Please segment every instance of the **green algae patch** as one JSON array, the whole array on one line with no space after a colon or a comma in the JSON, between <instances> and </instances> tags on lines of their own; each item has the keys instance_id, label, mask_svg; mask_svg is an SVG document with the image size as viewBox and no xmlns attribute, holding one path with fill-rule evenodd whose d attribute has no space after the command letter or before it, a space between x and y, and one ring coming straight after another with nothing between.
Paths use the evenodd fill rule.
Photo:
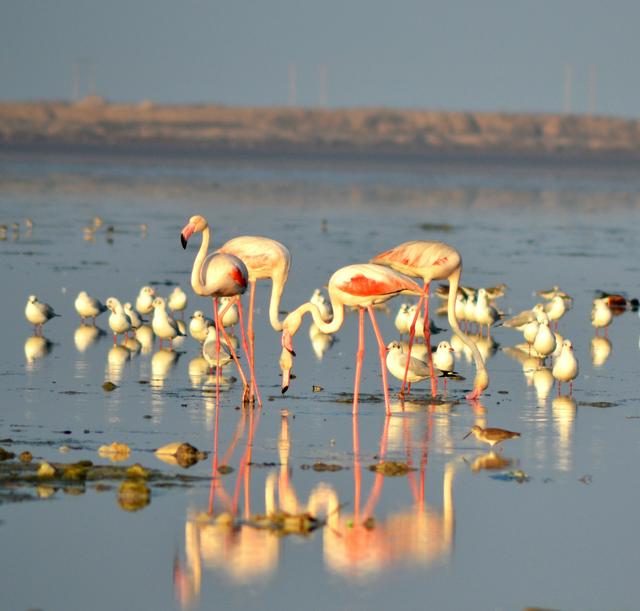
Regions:
<instances>
[{"instance_id":1,"label":"green algae patch","mask_svg":"<svg viewBox=\"0 0 640 611\"><path fill-rule=\"evenodd\" d=\"M385 461L369 466L369 470L390 477L402 476L407 475L410 471L414 471L417 469L411 467L406 463L394 461Z\"/></svg>"},{"instance_id":2,"label":"green algae patch","mask_svg":"<svg viewBox=\"0 0 640 611\"><path fill-rule=\"evenodd\" d=\"M121 485L118 491L117 500L119 505L123 510L131 512L139 511L149 505L151 501L151 490L143 481L136 480L134 481L124 481Z\"/></svg>"}]
</instances>

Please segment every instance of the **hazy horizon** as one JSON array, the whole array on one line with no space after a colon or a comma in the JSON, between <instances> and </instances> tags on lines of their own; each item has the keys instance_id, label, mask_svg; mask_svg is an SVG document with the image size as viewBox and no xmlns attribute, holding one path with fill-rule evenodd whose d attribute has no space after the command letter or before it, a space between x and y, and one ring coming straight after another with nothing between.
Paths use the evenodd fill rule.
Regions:
<instances>
[{"instance_id":1,"label":"hazy horizon","mask_svg":"<svg viewBox=\"0 0 640 611\"><path fill-rule=\"evenodd\" d=\"M117 0L107 4L77 0L61 0L54 5L37 0L8 3L0 28L6 51L0 58L1 100L73 100L94 93L115 102L138 102L148 99L160 104L221 104L233 106L370 107L441 110L551 113L568 112L635 117L640 107L640 83L633 77L640 44L635 33L640 7L628 1L605 5L594 0L568 0L558 7L549 3L516 5L498 0L479 3L463 0L453 5L404 0L392 7L379 0L343 4L333 0L318 4L285 0L264 3L187 0L178 4L165 0L141 0L133 5Z\"/></svg>"}]
</instances>

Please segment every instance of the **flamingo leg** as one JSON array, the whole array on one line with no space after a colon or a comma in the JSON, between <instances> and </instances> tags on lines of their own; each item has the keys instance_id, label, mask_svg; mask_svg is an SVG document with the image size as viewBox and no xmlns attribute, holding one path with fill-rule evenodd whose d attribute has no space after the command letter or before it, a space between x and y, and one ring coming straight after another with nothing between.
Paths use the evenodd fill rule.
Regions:
<instances>
[{"instance_id":1,"label":"flamingo leg","mask_svg":"<svg viewBox=\"0 0 640 611\"><path fill-rule=\"evenodd\" d=\"M216 420L219 409L219 400L220 378L221 373L220 370L220 335L217 331L216 336ZM218 298L215 296L214 301L215 324L217 330L219 327L219 323L220 319L218 311ZM217 419L216 422L217 425Z\"/></svg>"},{"instance_id":2,"label":"flamingo leg","mask_svg":"<svg viewBox=\"0 0 640 611\"><path fill-rule=\"evenodd\" d=\"M409 330L409 337L407 359L405 367L405 371L401 389L399 393L400 398L404 398L404 391L406 384L410 359L411 355L411 349L414 341L415 333L415 328L422 304L424 297L422 294L417 304L416 311Z\"/></svg>"},{"instance_id":3,"label":"flamingo leg","mask_svg":"<svg viewBox=\"0 0 640 611\"><path fill-rule=\"evenodd\" d=\"M367 308L369 313L376 337L379 349L379 353L381 368L386 412L387 416L391 414L388 385L386 361L386 354L387 350L375 318L373 308L370 304Z\"/></svg>"},{"instance_id":4,"label":"flamingo leg","mask_svg":"<svg viewBox=\"0 0 640 611\"><path fill-rule=\"evenodd\" d=\"M238 295L237 301L241 331L241 335L243 339L243 349L247 355L249 362L251 380L250 381L250 399L253 403L253 395L254 391L257 398L259 407L262 407L262 402L260 393L257 384L255 373L253 347L253 343L249 347L250 353L247 352L247 343L243 320L243 310L241 301Z\"/></svg>"},{"instance_id":5,"label":"flamingo leg","mask_svg":"<svg viewBox=\"0 0 640 611\"><path fill-rule=\"evenodd\" d=\"M361 497L361 471L359 451L359 438L357 414L354 412L352 420L352 426L354 463L353 467L354 473L354 524L358 525L360 511Z\"/></svg>"},{"instance_id":6,"label":"flamingo leg","mask_svg":"<svg viewBox=\"0 0 640 611\"><path fill-rule=\"evenodd\" d=\"M435 397L437 393L437 379L435 375L431 347L429 308L429 289L430 283L426 282L424 286L424 328L423 326L425 342L427 349L427 357L431 382L432 397Z\"/></svg>"},{"instance_id":7,"label":"flamingo leg","mask_svg":"<svg viewBox=\"0 0 640 611\"><path fill-rule=\"evenodd\" d=\"M243 396L242 400L243 404L247 402L249 393L249 385L245 375L229 337L226 331L221 324L219 328L222 334L225 341L232 357L235 363L243 384Z\"/></svg>"},{"instance_id":8,"label":"flamingo leg","mask_svg":"<svg viewBox=\"0 0 640 611\"><path fill-rule=\"evenodd\" d=\"M355 417L358 412L358 402L362 365L365 345L364 340L364 308L359 308L358 312L359 316L358 327L358 347L356 355L356 363L354 387L354 392L352 413ZM355 443L355 437L354 439L354 445Z\"/></svg>"},{"instance_id":9,"label":"flamingo leg","mask_svg":"<svg viewBox=\"0 0 640 611\"><path fill-rule=\"evenodd\" d=\"M253 321L254 319L254 311L255 295L256 281L254 280L250 282L250 289L249 310L248 315L247 330L249 342L250 354L251 362L254 363L254 357L255 347L254 342L255 338Z\"/></svg>"}]
</instances>

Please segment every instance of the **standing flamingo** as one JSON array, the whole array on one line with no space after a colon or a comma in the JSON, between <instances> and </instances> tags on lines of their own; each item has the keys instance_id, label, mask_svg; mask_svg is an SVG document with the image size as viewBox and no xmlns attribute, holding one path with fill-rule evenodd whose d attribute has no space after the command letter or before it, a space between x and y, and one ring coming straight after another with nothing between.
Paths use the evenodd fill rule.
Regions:
<instances>
[{"instance_id":1,"label":"standing flamingo","mask_svg":"<svg viewBox=\"0 0 640 611\"><path fill-rule=\"evenodd\" d=\"M291 256L289 251L284 245L277 241L269 238L258 236L241 236L228 240L217 252L234 255L242 260L246 266L249 274L250 296L247 330L250 350L249 358L254 368L254 329L253 320L256 282L262 279L271 279L272 287L269 308L269 318L272 328L278 332L282 331L282 322L279 318L279 308L283 291L287 280L291 263Z\"/></svg>"},{"instance_id":2,"label":"standing flamingo","mask_svg":"<svg viewBox=\"0 0 640 611\"><path fill-rule=\"evenodd\" d=\"M192 234L200 231L203 235L202 243L194 261L191 276L191 285L195 293L199 295L212 297L215 325L225 338L237 367L244 386L243 401L245 401L250 393L246 378L222 324L220 322L220 313L218 309L218 301L219 297L241 296L246 290L249 276L248 270L242 260L232 254L218 253L207 254L210 238L210 231L207 221L201 216L192 216L181 232L181 245L186 249L187 243ZM259 393L255 384L255 378L252 361L249 357L249 364L251 372L251 379L255 389L259 405L262 405ZM249 353L243 331L243 347L247 357ZM216 352L219 358L220 342L219 333L216 342ZM238 305L242 304L238 298ZM217 392L220 387L217 383ZM218 367L218 379L220 368Z\"/></svg>"},{"instance_id":3,"label":"standing flamingo","mask_svg":"<svg viewBox=\"0 0 640 611\"><path fill-rule=\"evenodd\" d=\"M355 264L338 269L332 276L328 284L328 291L334 315L330 322L324 321L318 306L309 301L301 305L287 316L283 322L282 345L284 350L280 361L283 377L283 394L287 390L294 356L293 337L300 327L304 314L310 313L316 326L324 333L335 333L341 328L344 321L344 306L357 307L359 312L359 334L354 389L353 414L357 414L360 380L364 351L364 310L368 310L378 343L386 410L390 414L390 408L385 357L387 350L375 319L373 306L384 302L401 293L419 295L422 290L413 280L402 274L383 266L372 264Z\"/></svg>"},{"instance_id":4,"label":"standing flamingo","mask_svg":"<svg viewBox=\"0 0 640 611\"><path fill-rule=\"evenodd\" d=\"M423 278L424 288L410 330L409 346L406 369L408 369L410 352L415 333L415 325L421 305L424 301L424 333L431 378L432 395L435 396L437 389L437 381L434 374L430 343L429 316L428 307L429 287L430 281L448 279L449 289L447 310L449 323L453 331L473 353L476 369L474 389L466 398L476 400L489 385L489 377L483 359L474 342L461 331L455 313L455 305L462 268L462 260L460 254L451 246L441 242L417 241L410 241L399 245L374 257L370 263L385 265L406 275ZM404 390L407 375L405 369L405 380L402 385L401 394Z\"/></svg>"}]
</instances>

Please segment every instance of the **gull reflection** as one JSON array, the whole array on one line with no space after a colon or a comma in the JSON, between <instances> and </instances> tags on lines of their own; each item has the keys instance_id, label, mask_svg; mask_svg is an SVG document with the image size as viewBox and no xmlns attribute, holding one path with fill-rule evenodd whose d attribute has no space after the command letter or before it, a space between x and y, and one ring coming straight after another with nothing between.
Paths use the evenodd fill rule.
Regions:
<instances>
[{"instance_id":1,"label":"gull reflection","mask_svg":"<svg viewBox=\"0 0 640 611\"><path fill-rule=\"evenodd\" d=\"M141 346L141 350L142 354L149 354L153 351L154 335L152 329L149 325L143 325L135 330L135 339L139 342Z\"/></svg>"},{"instance_id":2,"label":"gull reflection","mask_svg":"<svg viewBox=\"0 0 640 611\"><path fill-rule=\"evenodd\" d=\"M53 347L53 343L44 336L34 335L35 336L28 337L24 345L24 351L27 364L26 371L32 371L35 369L34 364L37 360L41 359L49 354Z\"/></svg>"},{"instance_id":3,"label":"gull reflection","mask_svg":"<svg viewBox=\"0 0 640 611\"><path fill-rule=\"evenodd\" d=\"M166 379L171 371L175 366L182 352L177 352L169 348L161 348L154 353L151 360L151 377L150 384L152 388L163 388Z\"/></svg>"},{"instance_id":4,"label":"gull reflection","mask_svg":"<svg viewBox=\"0 0 640 611\"><path fill-rule=\"evenodd\" d=\"M191 360L188 365L188 375L193 388L200 388L204 383L209 373L209 366L206 360L201 355L192 359Z\"/></svg>"},{"instance_id":5,"label":"gull reflection","mask_svg":"<svg viewBox=\"0 0 640 611\"><path fill-rule=\"evenodd\" d=\"M612 343L608 337L595 336L591 339L590 350L592 358L593 367L600 367L604 365L609 357L612 349Z\"/></svg>"},{"instance_id":6,"label":"gull reflection","mask_svg":"<svg viewBox=\"0 0 640 611\"><path fill-rule=\"evenodd\" d=\"M533 373L533 382L538 400L538 406L542 407L546 404L546 400L554 386L554 379L551 370L546 367L540 367Z\"/></svg>"},{"instance_id":7,"label":"gull reflection","mask_svg":"<svg viewBox=\"0 0 640 611\"><path fill-rule=\"evenodd\" d=\"M330 349L333 344L335 339L333 335L324 333L312 322L309 329L309 336L313 350L318 360L321 361L325 352Z\"/></svg>"},{"instance_id":8,"label":"gull reflection","mask_svg":"<svg viewBox=\"0 0 640 611\"><path fill-rule=\"evenodd\" d=\"M130 356L130 352L124 346L116 345L109 350L107 357L106 375L107 379L115 384L119 384L123 378L124 367Z\"/></svg>"},{"instance_id":9,"label":"gull reflection","mask_svg":"<svg viewBox=\"0 0 640 611\"><path fill-rule=\"evenodd\" d=\"M570 471L572 466L571 461L571 439L575 420L577 412L577 405L574 399L570 396L556 396L552 402L552 411L554 427L558 433L557 442L557 467L561 470Z\"/></svg>"},{"instance_id":10,"label":"gull reflection","mask_svg":"<svg viewBox=\"0 0 640 611\"><path fill-rule=\"evenodd\" d=\"M516 346L502 348L502 351L508 356L521 364L523 373L528 386L534 385L534 376L536 371L542 366L543 360L540 358L529 354L528 346L525 344Z\"/></svg>"},{"instance_id":11,"label":"gull reflection","mask_svg":"<svg viewBox=\"0 0 640 611\"><path fill-rule=\"evenodd\" d=\"M83 353L98 340L107 334L103 330L98 327L91 325L80 324L76 329L74 333L74 343L78 352Z\"/></svg>"},{"instance_id":12,"label":"gull reflection","mask_svg":"<svg viewBox=\"0 0 640 611\"><path fill-rule=\"evenodd\" d=\"M493 337L484 337L480 335L469 335L469 337L476 345L484 361L488 361L496 352L499 346ZM449 342L456 356L463 354L468 365L473 362L473 354L470 349L458 336L454 334L450 338Z\"/></svg>"},{"instance_id":13,"label":"gull reflection","mask_svg":"<svg viewBox=\"0 0 640 611\"><path fill-rule=\"evenodd\" d=\"M130 352L130 357L134 356L140 352L142 348L142 344L134 337L126 337L124 341L120 344Z\"/></svg>"}]
</instances>

